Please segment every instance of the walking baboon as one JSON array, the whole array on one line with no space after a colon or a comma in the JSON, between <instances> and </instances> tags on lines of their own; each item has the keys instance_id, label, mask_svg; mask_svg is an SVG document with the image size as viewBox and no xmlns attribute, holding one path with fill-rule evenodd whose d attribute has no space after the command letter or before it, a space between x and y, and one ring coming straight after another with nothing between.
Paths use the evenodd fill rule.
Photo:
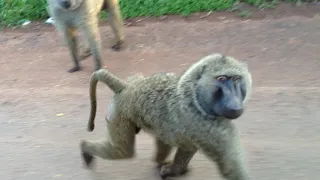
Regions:
<instances>
[{"instance_id":1,"label":"walking baboon","mask_svg":"<svg viewBox=\"0 0 320 180\"><path fill-rule=\"evenodd\" d=\"M240 117L243 113L245 104L251 94L252 84L251 75L246 64L231 57L218 54L212 54L201 59L179 76L169 73L162 73L147 77L140 75L130 77L127 81L123 81L106 70L102 69L92 74L90 84L91 111L87 129L91 132L94 128L94 121L96 113L96 87L99 80L103 82L116 93L109 104L107 121L107 139L97 143L82 140L80 144L82 155L87 166L91 165L94 155L106 159L122 159L134 157L135 128L138 127L150 134L154 135L156 144L156 154L154 160L160 167L160 174L162 178L179 176L187 172L187 166L196 152L200 150L218 165L221 175L227 180L249 180L249 173L242 152L237 130L232 120ZM174 146L178 148L172 163L165 160Z\"/></svg>"},{"instance_id":2,"label":"walking baboon","mask_svg":"<svg viewBox=\"0 0 320 180\"><path fill-rule=\"evenodd\" d=\"M109 23L116 37L116 42L111 48L117 51L121 49L124 43L123 21L120 10L119 5L117 0L47 0L48 4L48 12L55 21L55 26L59 32L63 35L64 39L68 46L72 57L73 62L73 66L68 72L72 73L81 69L79 62L79 60L87 57L93 54L95 62L95 70L101 69L101 44L100 33L98 25L99 23L99 19L98 15L101 9L108 9L108 17ZM76 30L79 30L83 32L85 37L89 44L90 49L85 50L81 57L78 56L76 33Z\"/></svg>"}]
</instances>

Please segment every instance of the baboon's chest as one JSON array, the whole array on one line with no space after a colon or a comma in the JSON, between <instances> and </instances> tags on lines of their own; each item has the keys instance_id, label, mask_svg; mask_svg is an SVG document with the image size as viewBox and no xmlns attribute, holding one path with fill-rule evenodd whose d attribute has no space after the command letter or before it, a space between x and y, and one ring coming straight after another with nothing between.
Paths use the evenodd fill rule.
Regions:
<instances>
[{"instance_id":1,"label":"baboon's chest","mask_svg":"<svg viewBox=\"0 0 320 180\"><path fill-rule=\"evenodd\" d=\"M85 17L82 13L75 11L67 11L57 10L53 10L53 15L55 19L58 19L58 21L62 21L63 22L67 25L69 26L78 27L84 21Z\"/></svg>"}]
</instances>

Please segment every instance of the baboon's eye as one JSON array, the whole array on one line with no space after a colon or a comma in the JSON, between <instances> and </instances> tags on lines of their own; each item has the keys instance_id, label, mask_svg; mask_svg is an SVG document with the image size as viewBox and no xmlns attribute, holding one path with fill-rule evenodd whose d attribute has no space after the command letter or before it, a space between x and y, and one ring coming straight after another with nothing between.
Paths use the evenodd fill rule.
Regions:
<instances>
[{"instance_id":1,"label":"baboon's eye","mask_svg":"<svg viewBox=\"0 0 320 180\"><path fill-rule=\"evenodd\" d=\"M236 81L241 79L241 76L235 76L231 77L232 82L233 81Z\"/></svg>"},{"instance_id":2,"label":"baboon's eye","mask_svg":"<svg viewBox=\"0 0 320 180\"><path fill-rule=\"evenodd\" d=\"M223 75L222 76L218 76L217 75L216 80L220 81L224 81L227 80L227 77Z\"/></svg>"}]
</instances>

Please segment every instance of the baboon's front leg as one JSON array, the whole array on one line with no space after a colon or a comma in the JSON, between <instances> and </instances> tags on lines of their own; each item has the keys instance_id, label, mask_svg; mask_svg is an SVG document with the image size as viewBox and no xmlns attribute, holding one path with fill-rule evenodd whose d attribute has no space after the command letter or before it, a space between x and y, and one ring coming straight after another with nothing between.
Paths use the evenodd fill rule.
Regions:
<instances>
[{"instance_id":1,"label":"baboon's front leg","mask_svg":"<svg viewBox=\"0 0 320 180\"><path fill-rule=\"evenodd\" d=\"M124 44L124 39L125 37L123 28L124 24L122 17L120 8L118 2L118 0L106 0L108 9L108 21L116 37L116 43L111 47L116 51L120 51Z\"/></svg>"},{"instance_id":2,"label":"baboon's front leg","mask_svg":"<svg viewBox=\"0 0 320 180\"><path fill-rule=\"evenodd\" d=\"M163 165L161 168L160 173L161 178L164 179L167 177L173 177L180 176L184 174L188 171L187 168L190 161L196 152L198 150L194 149L190 150L186 149L178 148L176 153L174 159L173 163Z\"/></svg>"},{"instance_id":3,"label":"baboon's front leg","mask_svg":"<svg viewBox=\"0 0 320 180\"><path fill-rule=\"evenodd\" d=\"M114 160L119 159L123 159L132 158L135 152L134 147L136 126L128 120L125 120L120 122L114 121L107 121L107 140L100 142L81 141L81 150L83 158L87 166L91 165L93 157L97 156L104 159Z\"/></svg>"},{"instance_id":4,"label":"baboon's front leg","mask_svg":"<svg viewBox=\"0 0 320 180\"><path fill-rule=\"evenodd\" d=\"M166 144L162 141L160 139L156 138L156 152L154 160L158 165L158 166L160 169L162 165L168 164L171 162L167 162L165 161L168 156L170 153L172 149L172 147L171 146Z\"/></svg>"},{"instance_id":5,"label":"baboon's front leg","mask_svg":"<svg viewBox=\"0 0 320 180\"><path fill-rule=\"evenodd\" d=\"M81 69L80 67L78 55L77 43L76 34L76 30L73 28L68 27L64 27L64 31L63 32L64 38L66 41L70 52L72 57L73 64L74 64L72 68L67 71L70 73L72 73Z\"/></svg>"},{"instance_id":6,"label":"baboon's front leg","mask_svg":"<svg viewBox=\"0 0 320 180\"><path fill-rule=\"evenodd\" d=\"M91 17L93 18L86 22L87 24L82 27L84 34L90 46L91 52L94 58L95 62L95 71L99 70L101 67L101 44L100 33L98 25L98 17Z\"/></svg>"},{"instance_id":7,"label":"baboon's front leg","mask_svg":"<svg viewBox=\"0 0 320 180\"><path fill-rule=\"evenodd\" d=\"M207 145L202 147L203 150L206 155L211 159L217 163L219 171L224 178L228 180L250 180L250 179L247 166L245 162L244 163L244 158L242 152L242 148L239 141L237 134L236 136L231 137L227 137L225 136L219 139L219 143L212 143L211 145L207 144Z\"/></svg>"}]
</instances>

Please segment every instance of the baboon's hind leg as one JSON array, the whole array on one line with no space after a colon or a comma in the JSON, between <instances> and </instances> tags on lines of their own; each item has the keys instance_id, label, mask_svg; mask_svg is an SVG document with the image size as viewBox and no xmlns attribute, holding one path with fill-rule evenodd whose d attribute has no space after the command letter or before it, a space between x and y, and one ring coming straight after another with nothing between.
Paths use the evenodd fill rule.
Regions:
<instances>
[{"instance_id":1,"label":"baboon's hind leg","mask_svg":"<svg viewBox=\"0 0 320 180\"><path fill-rule=\"evenodd\" d=\"M77 71L81 69L80 67L78 55L77 43L76 30L75 28L71 28L66 26L65 26L61 28L63 28L63 35L65 40L66 40L69 50L71 54L73 63L73 67L67 71L70 73L72 73Z\"/></svg>"},{"instance_id":2,"label":"baboon's hind leg","mask_svg":"<svg viewBox=\"0 0 320 180\"><path fill-rule=\"evenodd\" d=\"M162 179L164 179L168 177L175 177L180 176L186 173L188 170L187 168L190 161L196 152L198 150L194 149L188 149L178 148L174 158L173 163L166 164L162 165L160 172L160 175Z\"/></svg>"},{"instance_id":3,"label":"baboon's hind leg","mask_svg":"<svg viewBox=\"0 0 320 180\"><path fill-rule=\"evenodd\" d=\"M99 70L101 67L101 44L100 33L98 25L98 16L96 17L91 17L93 18L89 21L85 23L88 23L82 27L83 33L84 31L84 36L86 37L90 47L90 49L95 61L95 71Z\"/></svg>"},{"instance_id":4,"label":"baboon's hind leg","mask_svg":"<svg viewBox=\"0 0 320 180\"><path fill-rule=\"evenodd\" d=\"M81 44L79 48L81 53L79 57L80 62L81 61L84 60L92 55L91 50L89 44L87 40L84 36L81 36L82 43Z\"/></svg>"},{"instance_id":5,"label":"baboon's hind leg","mask_svg":"<svg viewBox=\"0 0 320 180\"><path fill-rule=\"evenodd\" d=\"M82 53L81 53L79 58L80 60L84 60L92 55L91 50L90 48L87 48L83 49Z\"/></svg>"},{"instance_id":6,"label":"baboon's hind leg","mask_svg":"<svg viewBox=\"0 0 320 180\"><path fill-rule=\"evenodd\" d=\"M116 121L107 121L107 139L101 142L96 142L84 141L86 140L81 141L81 149L83 158L87 166L91 165L93 157L97 156L104 159L114 160L132 158L135 152L134 148L136 128L135 124L131 123L128 119L120 122L115 120Z\"/></svg>"},{"instance_id":7,"label":"baboon's hind leg","mask_svg":"<svg viewBox=\"0 0 320 180\"><path fill-rule=\"evenodd\" d=\"M106 0L108 11L108 21L116 37L116 43L111 47L116 51L122 50L120 49L123 48L125 35L124 34L123 28L124 24L122 17L120 8L118 2L118 0Z\"/></svg>"}]
</instances>

